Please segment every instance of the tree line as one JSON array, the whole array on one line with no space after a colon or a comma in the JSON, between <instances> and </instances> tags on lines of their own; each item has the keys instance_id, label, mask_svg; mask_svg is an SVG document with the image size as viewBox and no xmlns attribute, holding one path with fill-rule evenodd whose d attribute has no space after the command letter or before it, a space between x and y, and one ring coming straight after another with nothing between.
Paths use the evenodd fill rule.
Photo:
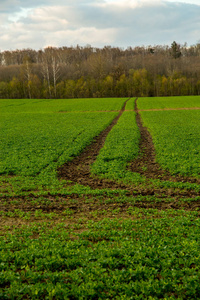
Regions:
<instances>
[{"instance_id":1,"label":"tree line","mask_svg":"<svg viewBox=\"0 0 200 300\"><path fill-rule=\"evenodd\" d=\"M187 44L181 45L174 41L170 46L158 46L138 47L123 49L116 47L106 46L100 49L92 47L88 45L84 47L48 47L42 50L26 49L0 52L0 98L73 98L96 97L155 96L196 95L200 95L200 42L187 48Z\"/></svg>"}]
</instances>

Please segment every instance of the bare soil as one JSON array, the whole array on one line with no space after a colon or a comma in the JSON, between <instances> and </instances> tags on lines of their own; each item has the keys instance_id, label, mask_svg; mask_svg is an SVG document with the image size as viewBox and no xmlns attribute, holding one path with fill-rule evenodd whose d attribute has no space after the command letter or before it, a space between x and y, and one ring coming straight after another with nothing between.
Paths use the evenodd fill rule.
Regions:
<instances>
[{"instance_id":1,"label":"bare soil","mask_svg":"<svg viewBox=\"0 0 200 300\"><path fill-rule=\"evenodd\" d=\"M136 99L135 105L136 117L136 121L140 131L141 136L140 143L140 153L137 159L132 162L131 161L130 169L131 171L139 173L147 178L152 179L158 179L167 181L196 183L200 184L200 179L183 176L180 175L172 176L169 171L165 170L164 171L156 161L156 154L154 146L151 135L150 134L146 127L143 126L142 120L137 107L137 101Z\"/></svg>"},{"instance_id":2,"label":"bare soil","mask_svg":"<svg viewBox=\"0 0 200 300\"><path fill-rule=\"evenodd\" d=\"M94 189L102 189L106 188L117 189L124 189L127 187L123 184L119 184L113 181L97 178L99 177L92 177L90 174L90 166L96 159L100 150L104 145L106 137L110 131L117 122L122 114L124 112L127 100L116 118L112 122L99 136L95 138L94 142L85 149L79 156L75 158L70 162L66 163L58 169L58 176L64 179L69 180L73 183L77 183L79 184L88 186Z\"/></svg>"},{"instance_id":3,"label":"bare soil","mask_svg":"<svg viewBox=\"0 0 200 300\"><path fill-rule=\"evenodd\" d=\"M179 191L171 189L148 188L132 187L123 183L116 182L108 179L104 179L92 176L90 173L90 166L95 160L100 150L103 146L106 138L111 129L115 125L125 109L125 104L118 116L113 121L94 141L91 145L90 145L77 157L72 161L65 164L59 168L58 173L59 177L68 180L73 184L77 183L83 185L91 187L93 189L103 189L108 188L113 190L120 189L127 189L127 194L142 195L157 195L165 193L166 196L180 196L195 197L199 194L194 191ZM200 183L199 179L180 176L172 176L169 172L162 169L156 161L156 155L152 139L147 129L143 125L137 106L137 102L136 100L135 108L137 124L139 128L141 136L140 141L140 152L137 159L130 163L129 168L131 171L136 172L144 176L148 179L157 179L166 181L181 182Z\"/></svg>"},{"instance_id":4,"label":"bare soil","mask_svg":"<svg viewBox=\"0 0 200 300\"><path fill-rule=\"evenodd\" d=\"M172 209L177 210L179 209L200 211L200 202L199 198L195 199L200 194L194 190L152 187L150 186L151 179L158 179L166 181L200 183L199 179L178 176L174 177L167 171L162 170L156 160L156 156L152 138L148 131L143 125L137 106L137 100L135 108L137 124L139 128L141 136L140 143L140 152L138 158L134 161L130 163L129 168L131 171L139 173L146 178L146 187L144 182L144 184L137 186L91 176L90 171L90 166L95 160L100 150L103 146L106 138L111 129L115 125L125 109L126 102L118 115L113 121L99 136L95 138L93 143L86 148L81 154L72 161L65 164L58 169L58 176L69 181L68 185L80 184L95 189L125 190L126 196L126 201L115 201L115 197L120 196L117 193L109 198L106 194L101 196L70 194L72 195L58 195L54 196L50 195L44 196L42 201L41 196L37 197L31 194L23 197L15 196L8 196L0 197L0 211L16 213L15 219L9 218L0 218L0 225L8 225L25 224L30 221L20 220L15 210L19 210L31 213L31 220L38 222L39 218L34 216L35 212L39 210L46 214L51 213L55 213L62 218L64 211L69 210L73 212L74 223L77 218L84 216L88 218L94 218L94 212L97 219L103 217L102 211L106 211L106 217L129 217L127 210L131 207L145 208L147 209L151 208L161 210ZM112 214L117 207L119 213Z\"/></svg>"}]
</instances>

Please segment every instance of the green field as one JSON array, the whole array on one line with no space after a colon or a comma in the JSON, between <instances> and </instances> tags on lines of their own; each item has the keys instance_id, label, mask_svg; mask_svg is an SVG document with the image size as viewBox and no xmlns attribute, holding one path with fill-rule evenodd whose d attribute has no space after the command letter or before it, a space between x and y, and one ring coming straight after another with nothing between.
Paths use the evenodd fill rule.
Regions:
<instances>
[{"instance_id":1,"label":"green field","mask_svg":"<svg viewBox=\"0 0 200 300\"><path fill-rule=\"evenodd\" d=\"M182 111L161 111L141 112L142 118L144 122L144 126L148 127L153 139L157 155L157 161L164 169L168 169L173 174L178 174L199 177L200 179L200 121L199 123L200 115L200 110L186 110Z\"/></svg>"},{"instance_id":2,"label":"green field","mask_svg":"<svg viewBox=\"0 0 200 300\"><path fill-rule=\"evenodd\" d=\"M8 174L34 176L42 172L47 168L54 168L63 162L70 160L75 156L79 154L81 150L85 148L86 145L107 126L117 114L116 112L108 112L83 113L85 114L79 113L61 114L48 114L44 113L38 114L25 115L17 114L12 116L2 116L1 120L3 121L5 125L2 129L1 140L1 157L0 174Z\"/></svg>"},{"instance_id":3,"label":"green field","mask_svg":"<svg viewBox=\"0 0 200 300\"><path fill-rule=\"evenodd\" d=\"M11 100L6 99L6 100L1 99L0 104L1 114L5 114L30 113L44 113L67 112L73 112L98 111L102 111L119 110L126 99L124 98L104 98L98 99L77 99L69 100L71 99L62 100L56 99L51 100L27 99L21 99L17 100L9 99Z\"/></svg>"},{"instance_id":4,"label":"green field","mask_svg":"<svg viewBox=\"0 0 200 300\"><path fill-rule=\"evenodd\" d=\"M121 108L126 99L101 99L102 103L99 99L55 100L44 101L34 100L1 100L1 121L0 128L1 132L0 149L0 174L7 175L0 179L13 185L12 187L16 192L30 190L30 186L34 189L42 189L47 186L53 186L57 189L60 183L57 179L57 167L66 161L71 160L81 152L102 130L106 128L113 119L118 114L117 110ZM3 183L0 192L5 193L7 188L10 194L10 184L5 190ZM17 179L14 177L10 178L9 175L18 175ZM67 113L57 113L64 110Z\"/></svg>"},{"instance_id":5,"label":"green field","mask_svg":"<svg viewBox=\"0 0 200 300\"><path fill-rule=\"evenodd\" d=\"M172 111L140 111L141 121L151 135L154 147L149 148L150 140L142 147L146 132L141 131L137 112L134 110L136 98L45 100L0 100L0 289L0 299L196 299L200 299L200 157L200 109L200 97L142 98L137 100L138 110L155 109L177 109ZM126 106L116 124L98 140L96 137L111 124L127 101ZM69 170L72 177L59 177L58 168L64 165L67 172ZM153 162L149 150L155 154L155 162ZM177 108L196 108L183 111ZM80 156L87 148L87 155Z\"/></svg>"},{"instance_id":6,"label":"green field","mask_svg":"<svg viewBox=\"0 0 200 300\"><path fill-rule=\"evenodd\" d=\"M134 176L127 171L126 170L127 163L137 157L139 152L139 140L140 136L139 131L135 119L135 113L133 112L125 111L119 120L116 126L114 126L112 130L108 136L105 143L92 167L92 172L97 175L109 178L120 179L118 178L131 180L131 176L135 180Z\"/></svg>"},{"instance_id":7,"label":"green field","mask_svg":"<svg viewBox=\"0 0 200 300\"><path fill-rule=\"evenodd\" d=\"M175 97L165 97L139 98L138 103L138 109L156 109L175 108L193 108L197 107L200 108L200 96L177 96Z\"/></svg>"}]
</instances>

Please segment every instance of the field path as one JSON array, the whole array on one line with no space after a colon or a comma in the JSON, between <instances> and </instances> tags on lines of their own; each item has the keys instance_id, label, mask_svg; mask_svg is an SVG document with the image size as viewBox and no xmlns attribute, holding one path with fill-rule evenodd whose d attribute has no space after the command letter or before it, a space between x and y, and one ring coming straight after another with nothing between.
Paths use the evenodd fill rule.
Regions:
<instances>
[{"instance_id":1,"label":"field path","mask_svg":"<svg viewBox=\"0 0 200 300\"><path fill-rule=\"evenodd\" d=\"M128 194L151 195L157 194L169 196L182 197L180 196L194 197L198 195L198 193L194 191L184 191L184 193L177 191L165 190L157 188L148 188L134 187L108 179L99 178L99 177L90 175L90 166L95 160L104 144L106 137L110 131L117 122L124 111L128 99L116 118L112 122L99 136L95 138L94 142L90 145L77 157L61 166L58 170L58 176L66 180L71 181L72 185L77 183L86 186L88 186L93 189L106 189L108 188L114 190L119 189L123 189L127 190ZM155 151L152 139L147 129L143 125L137 106L137 99L135 103L136 120L141 134L140 147L140 152L139 157L130 164L129 169L134 172L136 172L144 176L148 179L157 179L178 182L183 182L200 183L199 179L178 176L174 177L168 172L163 170L156 161Z\"/></svg>"},{"instance_id":2,"label":"field path","mask_svg":"<svg viewBox=\"0 0 200 300\"><path fill-rule=\"evenodd\" d=\"M137 98L135 104L136 117L136 121L141 134L140 147L140 154L137 159L131 162L130 169L131 171L140 173L140 174L145 176L147 178L164 180L176 182L181 182L200 183L199 179L182 176L180 175L172 176L169 171L163 170L160 165L156 162L156 154L152 138L149 132L145 126L144 128L141 117L139 113L142 110L138 110L137 105Z\"/></svg>"},{"instance_id":3,"label":"field path","mask_svg":"<svg viewBox=\"0 0 200 300\"><path fill-rule=\"evenodd\" d=\"M123 189L127 187L123 184L119 184L113 181L105 179L101 179L97 177L91 177L90 172L90 166L96 159L98 155L100 150L103 146L106 138L108 134L119 119L122 114L125 110L126 104L129 98L124 104L118 115L106 129L102 131L100 135L95 138L94 142L85 149L78 157L74 158L71 162L67 162L58 169L58 174L61 178L72 181L74 183L90 186L91 188L98 189L108 188L117 189Z\"/></svg>"},{"instance_id":4,"label":"field path","mask_svg":"<svg viewBox=\"0 0 200 300\"><path fill-rule=\"evenodd\" d=\"M70 162L66 163L58 169L58 176L69 181L66 185L80 184L87 187L88 186L93 189L104 189L115 190L114 197L120 195L120 190L124 190L127 198L126 202L110 202L110 197L107 193L103 191L103 200L99 201L97 197L90 193L83 195L76 192L69 194L45 195L45 201L40 202L41 195L34 195L31 193L27 196L4 196L0 197L0 211L16 213L19 209L25 212L30 212L33 219L35 211L40 210L46 213L55 212L62 216L62 212L68 210L73 211L77 220L83 215L93 218L90 212L95 212L105 210L112 219L113 215L112 210L120 209L120 217L127 216L127 209L134 207L148 209L155 209L162 210L173 209L177 210L182 209L191 211L200 209L200 205L199 192L191 189L153 186L150 179L157 179L167 181L200 183L200 180L194 178L178 177L173 177L170 173L163 170L156 161L155 151L152 139L147 129L143 126L141 117L137 107L137 99L135 102L136 121L141 134L140 143L140 152L138 158L129 164L129 170L139 173L147 179L141 184L129 184L121 183L107 179L95 177L90 174L90 166L96 159L100 150L104 145L105 140L109 132L118 121L125 109L128 99L116 118L112 122L81 154ZM29 221L9 217L8 219L0 218L0 225L19 226ZM32 205L34 200L38 205ZM133 202L134 197L137 201ZM92 202L88 202L89 198Z\"/></svg>"}]
</instances>

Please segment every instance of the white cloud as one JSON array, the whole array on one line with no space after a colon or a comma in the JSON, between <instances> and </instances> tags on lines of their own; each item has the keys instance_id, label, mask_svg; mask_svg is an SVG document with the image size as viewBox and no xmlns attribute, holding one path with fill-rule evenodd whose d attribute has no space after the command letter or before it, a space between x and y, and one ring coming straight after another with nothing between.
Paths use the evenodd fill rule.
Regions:
<instances>
[{"instance_id":1,"label":"white cloud","mask_svg":"<svg viewBox=\"0 0 200 300\"><path fill-rule=\"evenodd\" d=\"M171 2L175 2L179 3L177 2L181 3L192 4L199 5L200 7L200 1L198 0L175 0L177 1L172 0L167 0L167 1Z\"/></svg>"},{"instance_id":2,"label":"white cloud","mask_svg":"<svg viewBox=\"0 0 200 300\"><path fill-rule=\"evenodd\" d=\"M59 0L57 5L54 0L32 0L28 1L16 0L10 1L1 0L0 9L1 16L0 21L0 29L1 49L29 48L27 47L38 49L48 45L57 46L85 45L90 44L93 46L101 47L107 45L124 47L140 45L169 44L174 40L180 43L188 42L188 44L195 44L200 38L200 6L181 3L169 2L161 0L106 0L102 1L82 0ZM8 8L11 2L16 5L10 12Z\"/></svg>"},{"instance_id":3,"label":"white cloud","mask_svg":"<svg viewBox=\"0 0 200 300\"><path fill-rule=\"evenodd\" d=\"M31 10L30 8L26 8L25 10L25 8L21 8L21 10L11 14L11 15L8 16L8 20L11 22L16 22L22 18L27 17L29 13Z\"/></svg>"},{"instance_id":4,"label":"white cloud","mask_svg":"<svg viewBox=\"0 0 200 300\"><path fill-rule=\"evenodd\" d=\"M64 45L63 43L63 39L67 41L71 40L70 41L70 43L66 43L69 45L67 46L74 45L78 45L76 44L82 45L86 45L86 41L88 40L90 44L94 45L99 43L100 40L103 46L111 43L114 42L116 34L115 29L100 29L102 30L95 28L79 28L81 29L72 30L58 31L54 33L53 38L52 40L52 34L48 34L45 39L46 43L45 46L47 46L51 45L51 46ZM113 37L113 41L112 39L111 37ZM53 45L52 42L53 39Z\"/></svg>"}]
</instances>

